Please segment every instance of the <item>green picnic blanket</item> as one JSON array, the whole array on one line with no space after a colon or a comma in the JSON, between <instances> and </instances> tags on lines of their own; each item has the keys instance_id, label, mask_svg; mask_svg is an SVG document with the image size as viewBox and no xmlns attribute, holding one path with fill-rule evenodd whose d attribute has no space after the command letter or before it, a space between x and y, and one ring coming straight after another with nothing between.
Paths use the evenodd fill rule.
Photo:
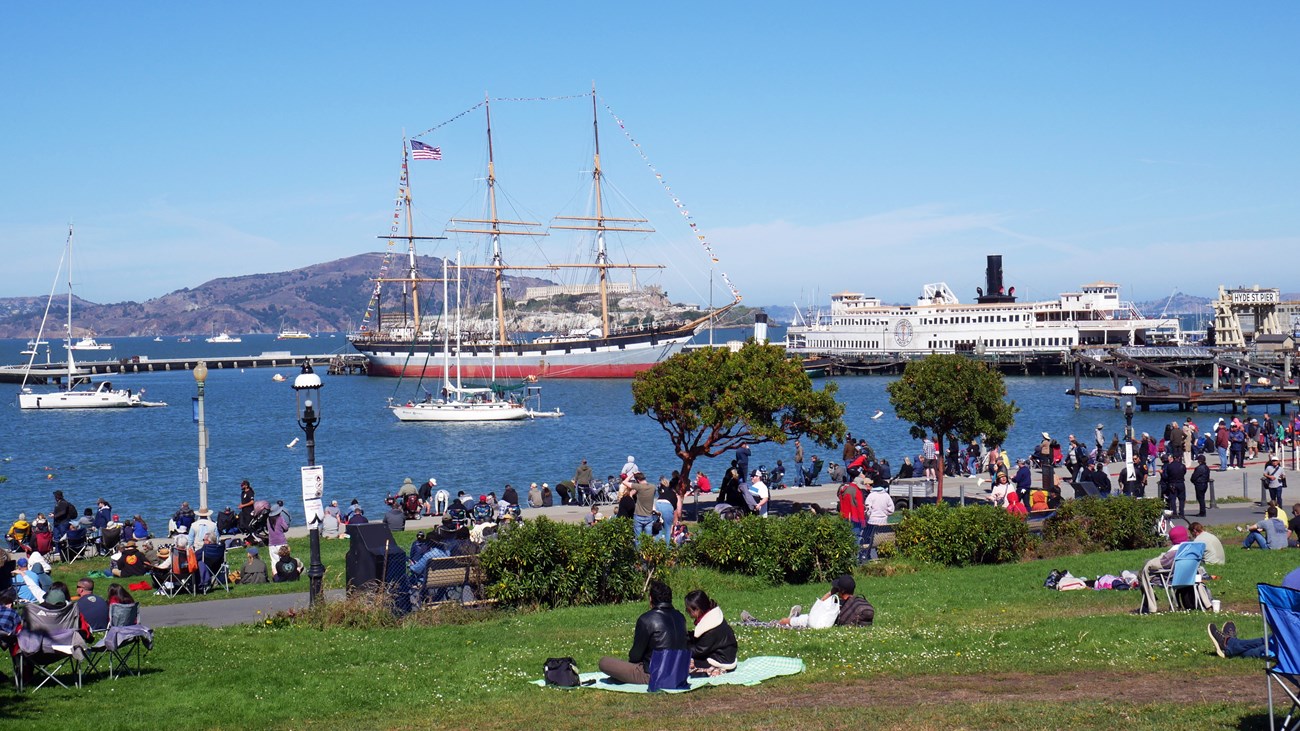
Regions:
<instances>
[{"instance_id":1,"label":"green picnic blanket","mask_svg":"<svg viewBox=\"0 0 1300 731\"><path fill-rule=\"evenodd\" d=\"M740 661L734 671L715 677L692 677L688 679L689 689L661 691L668 693L680 693L692 691L702 687L726 685L755 685L772 678L799 673L805 670L805 663L799 658L773 656L759 656ZM600 672L580 673L581 687L629 693L648 693L647 685L625 684L610 681L607 675ZM545 686L545 679L531 681L534 685Z\"/></svg>"}]
</instances>

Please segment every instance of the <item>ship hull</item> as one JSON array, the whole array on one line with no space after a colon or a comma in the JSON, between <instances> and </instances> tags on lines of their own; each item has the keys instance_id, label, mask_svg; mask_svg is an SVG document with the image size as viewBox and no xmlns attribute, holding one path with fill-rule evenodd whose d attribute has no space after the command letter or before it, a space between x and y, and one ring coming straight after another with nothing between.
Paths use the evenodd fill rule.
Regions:
<instances>
[{"instance_id":1,"label":"ship hull","mask_svg":"<svg viewBox=\"0 0 1300 731\"><path fill-rule=\"evenodd\" d=\"M492 346L466 346L461 349L458 367L455 352L444 358L441 343L422 342L413 346L410 342L353 339L353 346L368 359L368 375L383 377L442 377L445 369L465 379L590 378L619 379L630 378L679 352L693 334L679 334L599 339L538 344L513 344L497 348L494 355Z\"/></svg>"}]
</instances>

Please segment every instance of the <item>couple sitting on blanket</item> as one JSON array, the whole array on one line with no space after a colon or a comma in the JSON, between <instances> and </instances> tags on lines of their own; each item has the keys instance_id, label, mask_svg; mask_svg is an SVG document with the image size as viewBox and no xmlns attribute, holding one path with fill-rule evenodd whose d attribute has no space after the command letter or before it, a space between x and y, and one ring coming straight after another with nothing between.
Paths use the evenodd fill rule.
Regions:
<instances>
[{"instance_id":1,"label":"couple sitting on blanket","mask_svg":"<svg viewBox=\"0 0 1300 731\"><path fill-rule=\"evenodd\" d=\"M651 692L663 689L686 689L688 675L717 675L736 668L737 644L734 632L723 617L722 609L701 590L695 590L687 594L684 605L696 625L688 636L683 615L673 607L671 588L658 580L650 582L648 589L650 609L637 619L633 644L626 661L608 656L600 658L599 669L613 680L624 683L645 684Z\"/></svg>"}]
</instances>

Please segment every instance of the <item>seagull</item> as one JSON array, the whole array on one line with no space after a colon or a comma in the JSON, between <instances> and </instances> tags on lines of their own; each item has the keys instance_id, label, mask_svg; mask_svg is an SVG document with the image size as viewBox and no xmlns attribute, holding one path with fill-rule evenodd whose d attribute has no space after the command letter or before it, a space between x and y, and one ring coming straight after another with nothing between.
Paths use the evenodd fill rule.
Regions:
<instances>
[{"instance_id":1,"label":"seagull","mask_svg":"<svg viewBox=\"0 0 1300 731\"><path fill-rule=\"evenodd\" d=\"M299 438L295 437L291 442L286 445L287 449L292 449L296 446L299 441Z\"/></svg>"},{"instance_id":2,"label":"seagull","mask_svg":"<svg viewBox=\"0 0 1300 731\"><path fill-rule=\"evenodd\" d=\"M884 414L883 410L877 410L873 416L871 418L874 420L879 419Z\"/></svg>"}]
</instances>

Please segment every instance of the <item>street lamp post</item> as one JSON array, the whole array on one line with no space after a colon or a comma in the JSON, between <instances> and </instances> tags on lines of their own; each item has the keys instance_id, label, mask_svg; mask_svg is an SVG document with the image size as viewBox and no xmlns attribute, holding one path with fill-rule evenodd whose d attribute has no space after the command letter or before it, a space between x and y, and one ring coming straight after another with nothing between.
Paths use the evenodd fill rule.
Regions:
<instances>
[{"instance_id":1,"label":"street lamp post","mask_svg":"<svg viewBox=\"0 0 1300 731\"><path fill-rule=\"evenodd\" d=\"M208 370L205 361L199 361L193 369L193 374L197 387L196 410L196 419L198 427L198 470L199 494L199 511L208 511L207 497L208 485L208 472L206 464L206 452L208 445L208 436L206 430L204 404L205 386Z\"/></svg>"},{"instance_id":2,"label":"street lamp post","mask_svg":"<svg viewBox=\"0 0 1300 731\"><path fill-rule=\"evenodd\" d=\"M299 426L304 430L306 438L307 462L309 467L315 465L315 431L320 421L320 390L323 384L319 376L314 373L309 359L304 359L301 372L295 379L292 385L297 397L298 408L297 413ZM307 572L309 580L309 604L314 605L320 600L323 578L325 571L320 554L319 515L308 515L310 533L310 562Z\"/></svg>"},{"instance_id":3,"label":"street lamp post","mask_svg":"<svg viewBox=\"0 0 1300 731\"><path fill-rule=\"evenodd\" d=\"M1132 422L1134 412L1133 399L1139 391L1132 382L1131 378L1126 378L1125 384L1121 387L1120 392L1122 396L1126 397L1124 412L1126 422L1125 453L1124 473L1128 478L1125 482L1133 483L1136 479L1133 463L1133 440L1134 436Z\"/></svg>"}]
</instances>

